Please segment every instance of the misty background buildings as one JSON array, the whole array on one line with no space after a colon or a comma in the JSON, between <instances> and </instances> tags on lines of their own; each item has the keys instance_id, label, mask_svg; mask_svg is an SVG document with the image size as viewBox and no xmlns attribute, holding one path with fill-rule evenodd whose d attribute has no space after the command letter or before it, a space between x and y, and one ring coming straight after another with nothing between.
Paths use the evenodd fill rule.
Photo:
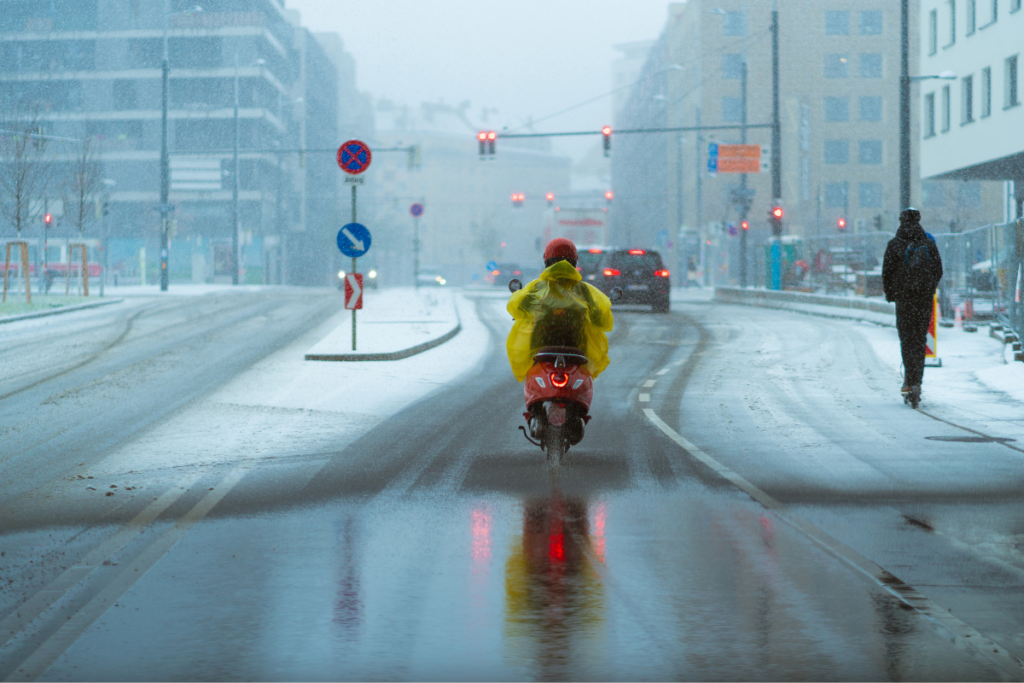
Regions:
<instances>
[{"instance_id":1,"label":"misty background buildings","mask_svg":"<svg viewBox=\"0 0 1024 683\"><path fill-rule=\"evenodd\" d=\"M601 230L580 239L660 249L677 274L688 266L703 283L737 282L739 250L734 228L744 216L733 195L740 177L707 172L708 143L740 142L739 131L613 136L611 156L603 157L597 135L588 151L569 157L545 139L499 140L495 157L480 158L475 135L481 130L520 132L561 130L557 120L518 122L472 98L474 85L467 83L465 102L403 102L368 94L359 83L358 56L347 51L343 35L310 30L296 10L279 0L208 0L197 7L192 0L8 0L0 14L0 121L8 144L27 129L39 136L29 151L42 164L39 182L21 198L33 264L62 262L80 221L95 263L105 235L109 272L124 282L155 281L159 269L160 229L161 66L166 33L169 65L168 135L171 213L169 264L171 282L226 282L232 277L234 101L237 73L239 136L238 213L240 282L328 285L342 264L333 236L350 215L350 198L332 152L345 139L362 138L378 151L360 196L359 218L374 231L375 247L366 258L387 285L412 282L412 202L423 202L420 262L465 285L485 278L487 261L533 263L543 240L574 224L558 217L562 211L598 216ZM893 230L898 209L899 4L875 0L780 0L783 207L786 234L808 238L836 233L840 217L851 234ZM1023 151L1017 56L1024 27L1019 0L949 3L913 1L911 74L954 73L955 81L925 80L913 84L913 196L931 232L956 231L1015 218ZM669 4L660 36L617 45L619 59L592 68L607 70L613 129L736 124L744 117L743 73L746 69L746 118L749 123L771 122L769 2L760 0L693 0ZM67 185L73 163L89 139L104 180L89 194L95 209L73 220ZM770 180L767 170L746 179L753 194L747 218L755 245L769 237ZM11 211L3 212L0 235L9 240L18 233ZM769 145L768 128L748 132L749 142ZM9 176L13 159L7 142L0 168ZM572 103L550 102L551 112Z\"/></svg>"}]
</instances>

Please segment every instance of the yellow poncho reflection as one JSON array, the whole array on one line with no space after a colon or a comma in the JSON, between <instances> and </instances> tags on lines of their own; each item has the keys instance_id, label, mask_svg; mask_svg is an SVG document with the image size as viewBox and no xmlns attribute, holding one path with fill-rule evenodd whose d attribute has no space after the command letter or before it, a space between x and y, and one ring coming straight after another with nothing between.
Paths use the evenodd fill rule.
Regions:
<instances>
[{"instance_id":1,"label":"yellow poncho reflection","mask_svg":"<svg viewBox=\"0 0 1024 683\"><path fill-rule=\"evenodd\" d=\"M583 350L589 361L586 367L595 379L609 364L607 335L613 328L613 317L609 298L595 287L583 282L580 273L567 261L559 261L543 271L539 278L511 296L506 308L515 321L506 341L506 347L512 371L519 382L523 382L533 362L533 357L542 346L573 346Z\"/></svg>"}]
</instances>

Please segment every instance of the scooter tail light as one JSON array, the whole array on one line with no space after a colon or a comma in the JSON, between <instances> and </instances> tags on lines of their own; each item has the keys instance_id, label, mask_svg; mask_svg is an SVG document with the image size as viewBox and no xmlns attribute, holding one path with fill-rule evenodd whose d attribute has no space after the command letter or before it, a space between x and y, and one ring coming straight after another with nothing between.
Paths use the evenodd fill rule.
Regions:
<instances>
[{"instance_id":1,"label":"scooter tail light","mask_svg":"<svg viewBox=\"0 0 1024 683\"><path fill-rule=\"evenodd\" d=\"M552 385L557 388L563 388L568 385L569 377L564 373L555 372L550 374L550 380Z\"/></svg>"}]
</instances>

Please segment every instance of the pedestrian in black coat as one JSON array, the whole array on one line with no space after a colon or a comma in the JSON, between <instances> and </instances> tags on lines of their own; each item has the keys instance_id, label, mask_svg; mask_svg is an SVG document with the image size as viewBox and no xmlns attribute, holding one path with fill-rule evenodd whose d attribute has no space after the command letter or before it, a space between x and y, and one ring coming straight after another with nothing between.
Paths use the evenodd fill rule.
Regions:
<instances>
[{"instance_id":1,"label":"pedestrian in black coat","mask_svg":"<svg viewBox=\"0 0 1024 683\"><path fill-rule=\"evenodd\" d=\"M888 243L883 262L883 284L886 300L896 304L896 319L905 373L902 393L910 396L915 407L920 395L920 389L923 379L927 332L932 312L934 293L943 274L941 258L934 238L923 229L920 222L920 212L911 207L900 213L900 225L895 237Z\"/></svg>"}]
</instances>

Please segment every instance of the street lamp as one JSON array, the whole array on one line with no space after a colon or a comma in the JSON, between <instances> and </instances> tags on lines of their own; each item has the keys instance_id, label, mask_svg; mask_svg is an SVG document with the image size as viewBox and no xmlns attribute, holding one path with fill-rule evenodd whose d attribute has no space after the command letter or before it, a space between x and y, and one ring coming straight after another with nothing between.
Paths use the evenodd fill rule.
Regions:
<instances>
[{"instance_id":1,"label":"street lamp","mask_svg":"<svg viewBox=\"0 0 1024 683\"><path fill-rule=\"evenodd\" d=\"M239 207L239 140L240 136L239 121L239 67L237 53L235 57L234 80L234 132L233 155L232 213L232 251L233 255L232 284L238 286L241 264L239 249L239 220L240 216ZM265 60L259 58L250 66L257 66L261 67L265 64Z\"/></svg>"},{"instance_id":2,"label":"street lamp","mask_svg":"<svg viewBox=\"0 0 1024 683\"><path fill-rule=\"evenodd\" d=\"M162 76L162 116L160 174L161 181L159 210L161 214L161 263L160 286L161 291L167 291L168 287L169 225L168 214L171 209L169 202L169 159L167 137L168 119L169 73L168 23L171 16L179 15L190 16L204 11L198 5L182 11L174 12L169 11L169 0L164 0L163 41Z\"/></svg>"},{"instance_id":3,"label":"street lamp","mask_svg":"<svg viewBox=\"0 0 1024 683\"><path fill-rule=\"evenodd\" d=\"M107 205L109 201L110 194L116 185L116 181L105 177L102 181L104 188L104 208L102 218L102 242L101 246L103 254L103 272L100 281L100 297L104 297L105 283L108 276L109 260L109 222Z\"/></svg>"}]
</instances>

